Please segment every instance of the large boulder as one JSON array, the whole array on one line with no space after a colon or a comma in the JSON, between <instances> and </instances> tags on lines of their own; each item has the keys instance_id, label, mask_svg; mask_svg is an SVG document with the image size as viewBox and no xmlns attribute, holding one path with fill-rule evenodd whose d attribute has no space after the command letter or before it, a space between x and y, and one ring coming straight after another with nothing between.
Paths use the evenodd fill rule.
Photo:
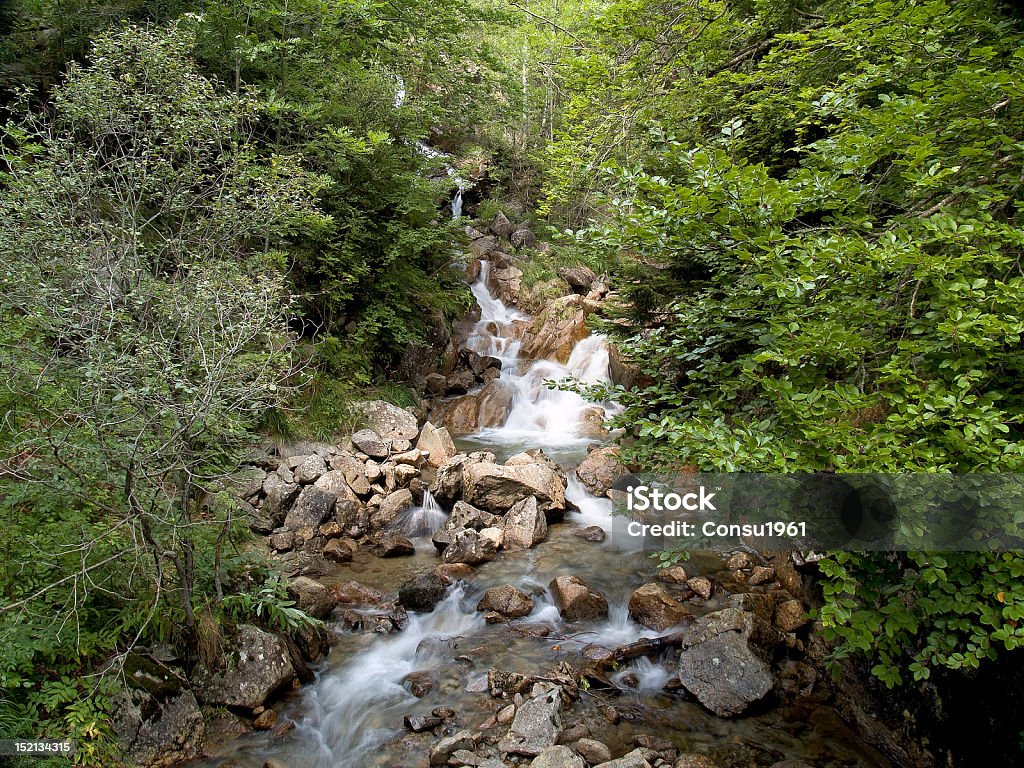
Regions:
<instances>
[{"instance_id":1,"label":"large boulder","mask_svg":"<svg viewBox=\"0 0 1024 768\"><path fill-rule=\"evenodd\" d=\"M628 606L629 615L642 626L658 631L662 631L683 622L692 617L690 611L675 599L663 588L659 584L649 583L644 585L635 591L630 598Z\"/></svg>"},{"instance_id":2,"label":"large boulder","mask_svg":"<svg viewBox=\"0 0 1024 768\"><path fill-rule=\"evenodd\" d=\"M577 266L568 266L562 267L557 270L558 275L568 283L575 293L586 295L590 290L592 285L597 278L596 273L588 267L584 265Z\"/></svg>"},{"instance_id":3,"label":"large boulder","mask_svg":"<svg viewBox=\"0 0 1024 768\"><path fill-rule=\"evenodd\" d=\"M327 470L327 466L325 461L319 454L312 454L303 458L301 462L294 468L293 473L296 482L303 484L307 484L312 483L319 479Z\"/></svg>"},{"instance_id":4,"label":"large boulder","mask_svg":"<svg viewBox=\"0 0 1024 768\"><path fill-rule=\"evenodd\" d=\"M473 433L482 428L497 427L504 424L510 411L514 394L512 386L500 379L493 379L475 391L438 404L439 413L435 414L452 435L463 435Z\"/></svg>"},{"instance_id":5,"label":"large boulder","mask_svg":"<svg viewBox=\"0 0 1024 768\"><path fill-rule=\"evenodd\" d=\"M541 692L524 702L517 710L507 735L500 740L498 746L502 752L519 755L536 756L555 744L562 729L561 714L562 702L560 692L556 686L551 686L545 691Z\"/></svg>"},{"instance_id":6,"label":"large boulder","mask_svg":"<svg viewBox=\"0 0 1024 768\"><path fill-rule=\"evenodd\" d=\"M370 483L364 463L348 452L342 452L330 458L330 462L333 470L340 470L343 474L346 482L353 492L359 495L367 495L370 491Z\"/></svg>"},{"instance_id":7,"label":"large boulder","mask_svg":"<svg viewBox=\"0 0 1024 768\"><path fill-rule=\"evenodd\" d=\"M487 285L496 298L509 305L514 305L518 303L523 273L519 268L511 265L503 268L493 268L488 272Z\"/></svg>"},{"instance_id":8,"label":"large boulder","mask_svg":"<svg viewBox=\"0 0 1024 768\"><path fill-rule=\"evenodd\" d=\"M407 487L392 492L381 501L379 508L371 517L371 526L374 531L381 531L391 526L399 516L414 506L414 500L411 492Z\"/></svg>"},{"instance_id":9,"label":"large boulder","mask_svg":"<svg viewBox=\"0 0 1024 768\"><path fill-rule=\"evenodd\" d=\"M145 691L135 689L119 693L114 699L115 705L111 725L116 735L134 764L151 768L171 768L187 763L201 755L206 725L193 691L183 690L160 701Z\"/></svg>"},{"instance_id":10,"label":"large boulder","mask_svg":"<svg viewBox=\"0 0 1024 768\"><path fill-rule=\"evenodd\" d=\"M629 475L628 470L618 461L619 451L618 447L610 446L596 449L590 452L577 468L575 472L582 484L594 495L603 496L616 482Z\"/></svg>"},{"instance_id":11,"label":"large boulder","mask_svg":"<svg viewBox=\"0 0 1024 768\"><path fill-rule=\"evenodd\" d=\"M547 533L547 522L544 513L539 510L536 496L530 496L514 504L506 515L503 526L503 543L506 548L518 547L523 548L530 548L543 541Z\"/></svg>"},{"instance_id":12,"label":"large boulder","mask_svg":"<svg viewBox=\"0 0 1024 768\"><path fill-rule=\"evenodd\" d=\"M589 334L586 322L587 316L594 310L594 305L580 296L574 294L556 299L537 316L528 330L522 343L521 352L522 356L533 359L552 359L566 364L575 345Z\"/></svg>"},{"instance_id":13,"label":"large boulder","mask_svg":"<svg viewBox=\"0 0 1024 768\"><path fill-rule=\"evenodd\" d=\"M609 611L607 599L598 591L590 587L578 577L565 575L552 580L549 586L553 596L555 604L563 618L570 621L607 618Z\"/></svg>"},{"instance_id":14,"label":"large boulder","mask_svg":"<svg viewBox=\"0 0 1024 768\"><path fill-rule=\"evenodd\" d=\"M315 530L330 516L332 515L337 498L334 494L316 487L314 484L304 487L284 520L283 527L294 531L311 528Z\"/></svg>"},{"instance_id":15,"label":"large boulder","mask_svg":"<svg viewBox=\"0 0 1024 768\"><path fill-rule=\"evenodd\" d=\"M477 608L479 611L494 612L506 618L519 618L527 615L533 610L533 599L526 593L510 584L487 589Z\"/></svg>"},{"instance_id":16,"label":"large boulder","mask_svg":"<svg viewBox=\"0 0 1024 768\"><path fill-rule=\"evenodd\" d=\"M516 228L503 212L499 211L494 217L488 226L489 231L500 238L508 239Z\"/></svg>"},{"instance_id":17,"label":"large boulder","mask_svg":"<svg viewBox=\"0 0 1024 768\"><path fill-rule=\"evenodd\" d=\"M442 557L445 563L461 563L474 566L493 560L496 556L496 548L492 540L483 536L474 529L464 529L454 533L450 543L444 549Z\"/></svg>"},{"instance_id":18,"label":"large boulder","mask_svg":"<svg viewBox=\"0 0 1024 768\"><path fill-rule=\"evenodd\" d=\"M771 671L770 662L774 648L780 640L780 633L752 612L729 608L700 617L687 629L683 639L678 667L679 678L684 687L717 716L728 717L740 714L771 691L775 682Z\"/></svg>"},{"instance_id":19,"label":"large boulder","mask_svg":"<svg viewBox=\"0 0 1024 768\"><path fill-rule=\"evenodd\" d=\"M457 453L456 447L446 427L436 427L428 421L423 426L416 448L421 451L428 452L428 464L433 467L440 467L444 462Z\"/></svg>"},{"instance_id":20,"label":"large boulder","mask_svg":"<svg viewBox=\"0 0 1024 768\"><path fill-rule=\"evenodd\" d=\"M517 251L535 247L537 243L536 235L528 228L524 225L520 225L510 236L510 242Z\"/></svg>"},{"instance_id":21,"label":"large boulder","mask_svg":"<svg viewBox=\"0 0 1024 768\"><path fill-rule=\"evenodd\" d=\"M462 497L463 489L463 472L465 465L473 461L463 454L458 454L444 461L436 470L434 479L429 490L436 500L442 503L451 503Z\"/></svg>"},{"instance_id":22,"label":"large boulder","mask_svg":"<svg viewBox=\"0 0 1024 768\"><path fill-rule=\"evenodd\" d=\"M348 484L346 474L343 470L337 469L333 469L323 473L314 483L315 487L332 494L337 498L347 498L353 500L358 499L353 490Z\"/></svg>"},{"instance_id":23,"label":"large boulder","mask_svg":"<svg viewBox=\"0 0 1024 768\"><path fill-rule=\"evenodd\" d=\"M330 589L319 582L304 576L300 576L290 581L287 588L289 595L295 602L297 606L307 614L316 618L324 618L329 615L335 606L336 601Z\"/></svg>"},{"instance_id":24,"label":"large boulder","mask_svg":"<svg viewBox=\"0 0 1024 768\"><path fill-rule=\"evenodd\" d=\"M264 705L275 693L289 685L296 675L285 640L279 636L247 624L238 626L236 634L223 646L230 650L229 655L223 659L220 668L212 670L201 663L192 674L192 687L200 701L209 704L243 708L251 710Z\"/></svg>"},{"instance_id":25,"label":"large boulder","mask_svg":"<svg viewBox=\"0 0 1024 768\"><path fill-rule=\"evenodd\" d=\"M534 495L540 504L558 509L565 509L565 481L547 465L541 462L509 466L503 466L481 462L464 467L463 478L463 491L465 500L473 505L495 512L506 512L522 500Z\"/></svg>"},{"instance_id":26,"label":"large boulder","mask_svg":"<svg viewBox=\"0 0 1024 768\"><path fill-rule=\"evenodd\" d=\"M396 439L414 440L419 433L417 418L408 411L385 401L374 400L354 404L355 410L360 413L369 428L385 440Z\"/></svg>"},{"instance_id":27,"label":"large boulder","mask_svg":"<svg viewBox=\"0 0 1024 768\"><path fill-rule=\"evenodd\" d=\"M398 600L399 604L410 610L425 612L432 611L440 601L444 599L447 587L447 583L443 577L434 571L429 571L411 577L399 587Z\"/></svg>"},{"instance_id":28,"label":"large boulder","mask_svg":"<svg viewBox=\"0 0 1024 768\"><path fill-rule=\"evenodd\" d=\"M446 524L447 527L453 530L461 528L472 528L479 531L496 525L499 518L491 513L479 509L463 501L457 501L454 506Z\"/></svg>"}]
</instances>

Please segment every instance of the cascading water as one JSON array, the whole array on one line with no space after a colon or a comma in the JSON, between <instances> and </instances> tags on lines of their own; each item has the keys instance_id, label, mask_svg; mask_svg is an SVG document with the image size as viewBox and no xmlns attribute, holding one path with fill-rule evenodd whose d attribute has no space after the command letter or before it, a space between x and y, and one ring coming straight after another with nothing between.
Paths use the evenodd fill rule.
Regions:
<instances>
[{"instance_id":1,"label":"cascading water","mask_svg":"<svg viewBox=\"0 0 1024 768\"><path fill-rule=\"evenodd\" d=\"M459 187L456 192L451 203L452 219L456 220L462 216L463 204L463 191L461 187Z\"/></svg>"},{"instance_id":2,"label":"cascading water","mask_svg":"<svg viewBox=\"0 0 1024 768\"><path fill-rule=\"evenodd\" d=\"M612 502L591 495L570 470L566 497L579 509L549 529L546 542L531 550L507 551L473 575L472 586L459 582L430 613L411 613L406 629L392 636L346 633L332 653L330 665L284 709L297 726L289 737L276 740L267 735L252 736L206 766L213 768L226 765L262 768L269 757L290 768L360 768L427 764L425 751L411 756L407 749L429 749L401 740L403 716L440 706L456 708L463 728L481 728L503 703L486 696L488 667L542 675L567 652L574 659L592 643L609 649L662 633L640 627L629 617L628 599L636 588L653 577L647 556L611 536L604 544L584 543L572 533L583 526L598 526L611 533ZM472 350L501 360L501 382L514 390L513 402L504 426L480 431L463 443L500 453L542 446L568 467L583 457L588 438L581 433L580 421L591 404L575 393L549 389L543 382L572 376L588 384L608 381L608 348L603 338L593 334L577 343L565 365L549 360L520 360L520 332L529 318L496 298L487 287L491 266L486 260L472 289L482 312L467 344ZM631 707L642 715L623 719L621 734L611 727L595 726L594 737L605 741L620 755L631 749L631 733L654 733L693 745L703 740L768 742L795 756L826 753L837 757L829 765L880 766L886 763L864 757L863 747L838 743L835 716L821 711L822 725L807 727L796 740L770 720L753 717L730 721L715 720L693 703L666 697L661 690L672 677L670 659L638 658L613 673L612 682L633 692ZM422 503L397 520L397 528L419 542L415 556L401 560L364 560L355 578L376 567L395 589L411 571L428 569L438 562L427 535L445 523L446 513L427 491ZM562 619L548 586L553 577L573 573L608 596L608 619L568 624ZM511 583L533 596L533 610L518 622L542 632L513 632L503 625L488 625L476 606L486 588ZM415 698L407 679L413 673L435 681L425 698Z\"/></svg>"}]
</instances>

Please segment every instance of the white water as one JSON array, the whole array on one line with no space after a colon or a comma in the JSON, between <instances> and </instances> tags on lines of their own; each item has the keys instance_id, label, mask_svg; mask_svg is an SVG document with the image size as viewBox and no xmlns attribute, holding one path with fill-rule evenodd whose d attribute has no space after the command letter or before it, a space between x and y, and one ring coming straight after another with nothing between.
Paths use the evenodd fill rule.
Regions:
<instances>
[{"instance_id":1,"label":"white water","mask_svg":"<svg viewBox=\"0 0 1024 768\"><path fill-rule=\"evenodd\" d=\"M432 651L430 643L420 644L429 638L446 639L478 632L485 625L481 614L463 606L464 590L456 586L431 614L410 614L410 623L403 632L372 644L370 648L351 657L344 666L327 672L315 685L306 689L304 700L306 714L297 725L294 738L304 746L302 755L289 755L289 768L316 767L346 768L365 765L367 756L384 741L401 733L403 716L416 708L417 700L402 684L403 678L411 672L435 669L450 663L445 654Z\"/></svg>"},{"instance_id":2,"label":"white water","mask_svg":"<svg viewBox=\"0 0 1024 768\"><path fill-rule=\"evenodd\" d=\"M529 361L519 359L521 327L528 318L492 295L487 285L491 264L483 260L480 275L471 288L481 310L481 316L468 340L468 347L479 354L496 357L502 361L501 381L512 388L514 393L510 412L503 426L481 430L473 436L473 440L502 445L523 444L529 447L565 448L582 447L595 439L580 433L580 428L584 415L595 406L576 393L550 387L546 383L573 379L588 385L610 382L607 340L599 334L591 334L576 344L566 364L547 359Z\"/></svg>"},{"instance_id":3,"label":"white water","mask_svg":"<svg viewBox=\"0 0 1024 768\"><path fill-rule=\"evenodd\" d=\"M412 508L406 512L396 521L395 526L402 534L411 538L428 537L439 528L443 526L447 518L447 514L430 492L425 490L422 504Z\"/></svg>"},{"instance_id":4,"label":"white water","mask_svg":"<svg viewBox=\"0 0 1024 768\"><path fill-rule=\"evenodd\" d=\"M461 217L463 206L463 191L461 187L457 189L457 190L452 201L451 207L453 220Z\"/></svg>"}]
</instances>

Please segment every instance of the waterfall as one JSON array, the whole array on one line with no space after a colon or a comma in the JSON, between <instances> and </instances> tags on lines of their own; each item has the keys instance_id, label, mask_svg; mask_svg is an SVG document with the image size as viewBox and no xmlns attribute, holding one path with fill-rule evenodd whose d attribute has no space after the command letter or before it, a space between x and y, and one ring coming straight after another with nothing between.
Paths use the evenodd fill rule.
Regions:
<instances>
[{"instance_id":1,"label":"waterfall","mask_svg":"<svg viewBox=\"0 0 1024 768\"><path fill-rule=\"evenodd\" d=\"M451 207L452 209L452 216L453 220L461 217L463 205L463 191L461 185L457 190L452 201Z\"/></svg>"},{"instance_id":2,"label":"waterfall","mask_svg":"<svg viewBox=\"0 0 1024 768\"><path fill-rule=\"evenodd\" d=\"M425 489L422 504L412 508L406 512L396 521L395 526L402 534L412 538L429 536L444 524L447 518L447 514L429 491Z\"/></svg>"}]
</instances>

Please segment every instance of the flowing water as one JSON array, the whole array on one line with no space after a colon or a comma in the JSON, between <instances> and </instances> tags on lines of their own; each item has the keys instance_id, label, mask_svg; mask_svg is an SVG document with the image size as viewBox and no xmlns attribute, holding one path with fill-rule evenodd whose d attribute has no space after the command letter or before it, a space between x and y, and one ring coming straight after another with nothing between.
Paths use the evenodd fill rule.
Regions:
<instances>
[{"instance_id":1,"label":"flowing water","mask_svg":"<svg viewBox=\"0 0 1024 768\"><path fill-rule=\"evenodd\" d=\"M458 440L462 450L489 450L503 458L526 448L542 447L569 471L568 498L580 509L550 528L547 540L533 549L501 553L466 582L451 588L446 599L428 614L412 614L408 628L395 635L344 632L314 682L288 699L281 714L297 723L292 731L276 739L268 734L252 735L225 746L223 755L203 766L261 768L269 757L290 768L359 768L363 766L425 766L434 736L407 734L402 717L444 705L457 711L462 726L474 730L504 704L482 692L489 667L542 675L563 659L573 659L591 642L609 648L658 634L633 623L626 606L633 589L654 579L655 567L646 555L611 537L598 545L572 535L580 527L596 525L611 533L611 501L590 495L571 472L591 441L581 429L581 419L591 405L574 393L545 387L545 381L572 377L591 383L608 380L608 352L604 339L594 334L578 342L567 363L520 359L519 329L527 317L496 299L487 288L489 265L486 261L472 289L482 314L469 340L470 349L502 360L501 379L516 392L505 424ZM726 765L767 765L784 758L799 758L821 768L872 768L890 765L856 738L827 706L779 706L731 721L714 717L697 704L664 690L674 677L672 652L659 659L642 658L625 664L611 676L623 695L604 699L600 693L586 694L563 719L586 718L596 737L609 745L615 755L630 750L634 735L647 734L671 740L683 751L708 751ZM429 494L398 524L417 544L414 557L382 561L363 551L325 582L355 579L393 594L411 572L428 569L440 562L428 535L444 522L446 513ZM611 613L606 620L566 625L560 617L547 586L553 577L574 574L607 595ZM486 588L511 583L534 595L534 610L513 630L505 625L487 625L475 607ZM687 564L688 572L726 578L720 554L696 553ZM419 700L411 694L406 679L412 672L433 682L433 690ZM600 716L602 704L614 704L622 719L614 724ZM699 610L714 611L722 605L714 596Z\"/></svg>"}]
</instances>

